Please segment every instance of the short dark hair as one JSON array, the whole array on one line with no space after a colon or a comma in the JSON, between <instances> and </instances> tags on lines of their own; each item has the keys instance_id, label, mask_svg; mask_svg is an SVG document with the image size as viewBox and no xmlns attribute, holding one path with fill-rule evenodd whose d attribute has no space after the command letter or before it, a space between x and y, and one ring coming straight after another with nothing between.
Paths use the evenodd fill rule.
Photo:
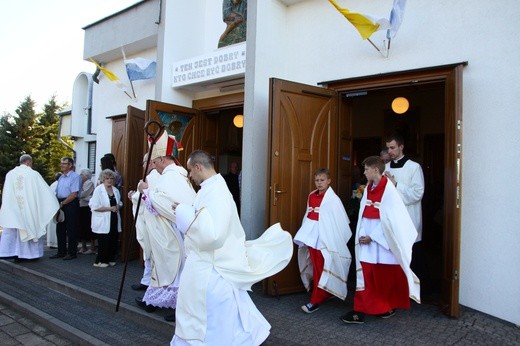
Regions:
<instances>
[{"instance_id":1,"label":"short dark hair","mask_svg":"<svg viewBox=\"0 0 520 346\"><path fill-rule=\"evenodd\" d=\"M194 150L189 156L187 162L192 166L197 163L208 169L214 168L214 163L212 158L210 154L205 151L201 150Z\"/></svg>"},{"instance_id":2,"label":"short dark hair","mask_svg":"<svg viewBox=\"0 0 520 346\"><path fill-rule=\"evenodd\" d=\"M66 161L73 166L74 164L74 160L73 158L68 156L65 156L61 158L61 161Z\"/></svg>"},{"instance_id":3,"label":"short dark hair","mask_svg":"<svg viewBox=\"0 0 520 346\"><path fill-rule=\"evenodd\" d=\"M116 164L116 160L114 155L112 153L108 153L104 155L104 157L108 157L113 163L114 165Z\"/></svg>"},{"instance_id":4,"label":"short dark hair","mask_svg":"<svg viewBox=\"0 0 520 346\"><path fill-rule=\"evenodd\" d=\"M315 177L322 174L327 176L327 178L330 178L330 172L328 168L324 168L322 167L317 169L314 174Z\"/></svg>"},{"instance_id":5,"label":"short dark hair","mask_svg":"<svg viewBox=\"0 0 520 346\"><path fill-rule=\"evenodd\" d=\"M403 145L405 144L404 139L404 138L400 133L394 132L389 134L386 137L386 143L393 141L391 140L395 140L395 141L398 146Z\"/></svg>"},{"instance_id":6,"label":"short dark hair","mask_svg":"<svg viewBox=\"0 0 520 346\"><path fill-rule=\"evenodd\" d=\"M384 161L379 157L381 156L369 156L363 160L362 165L365 166L373 168L377 168L382 175L385 170L385 165Z\"/></svg>"},{"instance_id":7,"label":"short dark hair","mask_svg":"<svg viewBox=\"0 0 520 346\"><path fill-rule=\"evenodd\" d=\"M100 159L101 164L101 168L102 170L109 169L113 171L115 171L114 162L109 156L105 156Z\"/></svg>"}]
</instances>

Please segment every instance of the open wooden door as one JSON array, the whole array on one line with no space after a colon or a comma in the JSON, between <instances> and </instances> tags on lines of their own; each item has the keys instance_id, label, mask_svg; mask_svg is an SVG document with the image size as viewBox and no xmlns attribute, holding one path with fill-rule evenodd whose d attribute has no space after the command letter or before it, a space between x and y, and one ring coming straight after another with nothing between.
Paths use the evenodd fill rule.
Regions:
<instances>
[{"instance_id":1,"label":"open wooden door","mask_svg":"<svg viewBox=\"0 0 520 346\"><path fill-rule=\"evenodd\" d=\"M461 192L462 162L462 78L463 64L458 64L447 71L445 83L445 134L446 138L445 149L445 161L444 226L443 236L445 265L443 272L441 293L444 313L450 317L460 317L459 295L460 251L461 204L462 200Z\"/></svg>"},{"instance_id":2,"label":"open wooden door","mask_svg":"<svg viewBox=\"0 0 520 346\"><path fill-rule=\"evenodd\" d=\"M341 94L360 91L385 89L427 83L442 83L444 87L444 139L444 182L443 191L444 199L442 255L441 309L447 316L456 317L460 316L459 295L461 209L462 198L461 194L462 146L462 72L467 63L463 62L449 65L399 72L327 82L322 83L327 87L334 90ZM344 101L339 104L341 123L341 142L347 139L346 145L352 133L350 126L351 109L348 101Z\"/></svg>"},{"instance_id":3,"label":"open wooden door","mask_svg":"<svg viewBox=\"0 0 520 346\"><path fill-rule=\"evenodd\" d=\"M330 169L333 185L337 182L338 160L338 131L337 94L333 90L276 79L270 79L270 103L267 171L268 187L266 204L266 226L280 222L283 229L288 231L294 236L299 228L305 211L308 195L314 187L313 174L318 167L326 167ZM271 295L286 294L303 291L297 260L297 249L295 245L293 259L284 270L264 281L264 291Z\"/></svg>"},{"instance_id":4,"label":"open wooden door","mask_svg":"<svg viewBox=\"0 0 520 346\"><path fill-rule=\"evenodd\" d=\"M183 148L183 150L179 152L179 160L186 168L186 161L187 157L194 149L199 147L200 143L200 139L195 134L196 123L197 119L195 117L197 113L194 109L167 103L151 100L147 100L146 107L146 114L145 116L146 122L153 120L157 121L165 126L166 130L169 134L175 135L176 139L181 141ZM144 144L147 151L147 143L145 142Z\"/></svg>"},{"instance_id":5,"label":"open wooden door","mask_svg":"<svg viewBox=\"0 0 520 346\"><path fill-rule=\"evenodd\" d=\"M177 139L181 141L183 148L179 153L179 160L184 167L186 167L187 156L193 151L197 149L202 149L218 158L218 123L214 120L207 118L199 111L195 109L151 100L148 99L146 109L146 121L155 120L164 125L169 134L175 135Z\"/></svg>"},{"instance_id":6,"label":"open wooden door","mask_svg":"<svg viewBox=\"0 0 520 346\"><path fill-rule=\"evenodd\" d=\"M132 210L132 205L127 197L129 191L136 190L137 184L143 176L142 162L142 158L144 154L142 144L144 140L144 111L128 105L126 117L122 156L116 155L118 166L123 178L122 197L123 206L122 213L122 227L121 244L122 258L130 260L139 257L139 245L135 238L135 231L132 229L134 217ZM123 160L118 160L121 156Z\"/></svg>"}]
</instances>

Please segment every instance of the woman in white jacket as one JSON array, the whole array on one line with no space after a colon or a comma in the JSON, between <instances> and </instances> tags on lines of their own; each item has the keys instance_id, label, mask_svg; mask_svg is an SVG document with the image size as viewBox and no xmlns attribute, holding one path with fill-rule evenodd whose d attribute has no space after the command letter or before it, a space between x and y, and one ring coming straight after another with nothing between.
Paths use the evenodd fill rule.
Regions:
<instances>
[{"instance_id":1,"label":"woman in white jacket","mask_svg":"<svg viewBox=\"0 0 520 346\"><path fill-rule=\"evenodd\" d=\"M119 214L119 210L122 205L119 190L114 187L116 175L111 169L104 169L100 175L100 180L101 184L96 187L92 197L89 202L92 213L92 218L91 222L92 232L97 234L98 244L98 254L95 261L94 266L104 268L109 266L113 266L116 264L115 260L117 251L119 232L121 232L121 220Z\"/></svg>"}]
</instances>

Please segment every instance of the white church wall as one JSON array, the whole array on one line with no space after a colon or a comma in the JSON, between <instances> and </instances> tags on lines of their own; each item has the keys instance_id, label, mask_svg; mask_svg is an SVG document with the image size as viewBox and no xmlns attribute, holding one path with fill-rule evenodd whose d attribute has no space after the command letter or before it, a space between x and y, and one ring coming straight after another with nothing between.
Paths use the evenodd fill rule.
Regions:
<instances>
[{"instance_id":1,"label":"white church wall","mask_svg":"<svg viewBox=\"0 0 520 346\"><path fill-rule=\"evenodd\" d=\"M389 58L383 58L367 41L363 41L352 25L326 1L305 1L288 8L287 27L289 48L284 59L288 62L287 79L314 85L318 82L449 64L465 61L469 63L463 72L462 226L460 282L460 303L520 325L520 303L516 295L520 287L520 262L518 222L519 207L513 202L520 191L520 186L513 183L520 166L520 160L507 159L519 146L520 121L516 115L520 109L520 101L514 93L520 72L517 62L520 51L516 36L518 27L516 19L520 6L516 1L488 2L466 0L462 1L421 1L407 2L404 22L391 45ZM363 13L387 17L393 1L350 1L350 9ZM378 33L373 35L373 42L381 46L383 37ZM489 13L503 13L494 17Z\"/></svg>"}]
</instances>

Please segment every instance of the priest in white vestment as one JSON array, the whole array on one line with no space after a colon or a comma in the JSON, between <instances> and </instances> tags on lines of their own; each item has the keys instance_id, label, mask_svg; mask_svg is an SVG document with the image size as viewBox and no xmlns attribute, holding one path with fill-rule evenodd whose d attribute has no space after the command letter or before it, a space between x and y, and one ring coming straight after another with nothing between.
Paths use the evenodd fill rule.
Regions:
<instances>
[{"instance_id":1,"label":"priest in white vestment","mask_svg":"<svg viewBox=\"0 0 520 346\"><path fill-rule=\"evenodd\" d=\"M137 219L135 227L136 227L136 238L142 249L143 253L144 269L142 277L139 284L134 284L130 287L135 290L145 290L150 286L151 276L151 249L149 237L146 226L145 218L150 217L150 212L146 209L142 200L139 206L139 211L137 211L137 207L139 200L142 196L140 192L131 190L133 191L129 191L128 196L133 205L133 214ZM143 169L147 169L147 174L145 180L148 184L149 189L155 186L156 178L160 175L155 168L151 159L147 168L146 166L148 159L148 153L143 156Z\"/></svg>"},{"instance_id":2,"label":"priest in white vestment","mask_svg":"<svg viewBox=\"0 0 520 346\"><path fill-rule=\"evenodd\" d=\"M397 134L393 134L387 138L386 146L391 160L385 165L385 175L396 188L400 196L404 203L418 233L416 242L422 241L422 208L421 203L425 189L424 176L421 165L405 156L404 151L404 142L401 136Z\"/></svg>"},{"instance_id":3,"label":"priest in white vestment","mask_svg":"<svg viewBox=\"0 0 520 346\"><path fill-rule=\"evenodd\" d=\"M20 165L16 167L7 173L2 193L2 205L0 211L0 226L4 227L0 241L0 257L15 257L19 259L34 259L42 257L46 231L46 226L56 214L59 209L59 203L40 174L32 169L32 159L30 155L25 154L20 157Z\"/></svg>"},{"instance_id":4,"label":"priest in white vestment","mask_svg":"<svg viewBox=\"0 0 520 346\"><path fill-rule=\"evenodd\" d=\"M47 239L47 246L50 248L57 249L57 240L56 229L57 221L54 217L51 222L48 223L46 227ZM62 174L63 173L59 172L55 174L55 180L49 187L50 191L52 192L55 197L56 193L56 190L59 178Z\"/></svg>"},{"instance_id":5,"label":"priest in white vestment","mask_svg":"<svg viewBox=\"0 0 520 346\"><path fill-rule=\"evenodd\" d=\"M185 257L183 239L175 224L175 215L171 205L177 203L183 203L192 204L195 197L195 192L189 181L187 170L180 165L173 155L178 143L173 136L169 135L165 131L154 146L151 155L151 159L155 168L160 175L154 181L151 187L148 182L141 181L138 185L138 191L142 193L144 206L143 219L148 238L147 240L150 250L146 249L144 251L149 253L152 266L150 285L141 301L150 306L176 309L179 280ZM143 242L145 248L147 243Z\"/></svg>"},{"instance_id":6,"label":"priest in white vestment","mask_svg":"<svg viewBox=\"0 0 520 346\"><path fill-rule=\"evenodd\" d=\"M193 181L201 187L193 204L180 204L175 206L177 227L185 234L185 244L187 257L181 279L177 303L175 334L170 345L259 345L266 340L270 332L270 325L255 306L248 293L254 283L279 272L289 263L293 249L291 234L282 230L279 224L273 225L258 239L246 242L244 232L238 216L236 205L223 177L215 172L212 159L208 153L198 150L189 155L187 166Z\"/></svg>"}]
</instances>

